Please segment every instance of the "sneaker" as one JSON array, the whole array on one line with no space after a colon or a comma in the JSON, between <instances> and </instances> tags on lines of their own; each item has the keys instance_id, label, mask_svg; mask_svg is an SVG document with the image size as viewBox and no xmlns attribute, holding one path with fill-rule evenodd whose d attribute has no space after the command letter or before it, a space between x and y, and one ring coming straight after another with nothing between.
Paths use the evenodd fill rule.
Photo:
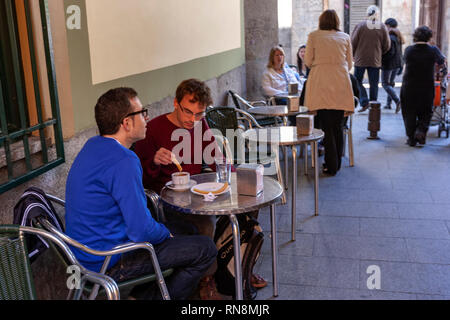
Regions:
<instances>
[{"instance_id":1,"label":"sneaker","mask_svg":"<svg viewBox=\"0 0 450 320\"><path fill-rule=\"evenodd\" d=\"M360 110L357 111L360 113L366 111L368 108L369 110L369 104L368 104L364 106L362 106Z\"/></svg>"},{"instance_id":2,"label":"sneaker","mask_svg":"<svg viewBox=\"0 0 450 320\"><path fill-rule=\"evenodd\" d=\"M401 104L400 100L397 104L396 102L396 108L395 113L397 114L401 109Z\"/></svg>"},{"instance_id":3,"label":"sneaker","mask_svg":"<svg viewBox=\"0 0 450 320\"><path fill-rule=\"evenodd\" d=\"M200 290L199 291L199 295L201 300L222 300L222 297L218 291L216 286L215 281L213 276L207 276L202 279L201 280L199 286Z\"/></svg>"},{"instance_id":4,"label":"sneaker","mask_svg":"<svg viewBox=\"0 0 450 320\"><path fill-rule=\"evenodd\" d=\"M253 287L258 289L263 288L267 286L267 281L259 275L257 274L252 274L251 279L251 284Z\"/></svg>"},{"instance_id":5,"label":"sneaker","mask_svg":"<svg viewBox=\"0 0 450 320\"><path fill-rule=\"evenodd\" d=\"M382 108L386 109L391 109L393 108L389 105L387 105Z\"/></svg>"}]
</instances>

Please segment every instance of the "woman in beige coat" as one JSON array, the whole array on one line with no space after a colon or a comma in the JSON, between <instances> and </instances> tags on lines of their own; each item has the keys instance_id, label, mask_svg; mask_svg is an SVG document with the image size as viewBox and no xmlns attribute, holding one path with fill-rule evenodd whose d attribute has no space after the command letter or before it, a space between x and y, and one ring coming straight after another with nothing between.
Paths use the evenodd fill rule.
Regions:
<instances>
[{"instance_id":1,"label":"woman in beige coat","mask_svg":"<svg viewBox=\"0 0 450 320\"><path fill-rule=\"evenodd\" d=\"M305 63L311 70L306 84L305 105L311 111L317 111L317 116L321 127L325 133L324 141L325 153L324 173L334 175L340 169L344 143L342 125L345 112L354 112L354 101L352 87L349 72L352 66L352 50L350 37L339 30L339 18L334 10L325 10L319 18L319 29L309 34L306 48Z\"/></svg>"}]
</instances>

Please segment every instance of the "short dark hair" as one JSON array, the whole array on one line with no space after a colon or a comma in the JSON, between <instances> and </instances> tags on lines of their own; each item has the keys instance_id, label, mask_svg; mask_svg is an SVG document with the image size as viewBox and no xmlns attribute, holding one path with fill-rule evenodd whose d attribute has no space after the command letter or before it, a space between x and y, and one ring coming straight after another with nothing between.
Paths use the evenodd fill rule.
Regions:
<instances>
[{"instance_id":1,"label":"short dark hair","mask_svg":"<svg viewBox=\"0 0 450 320\"><path fill-rule=\"evenodd\" d=\"M109 135L117 133L120 127L122 121L128 113L132 112L132 108L130 100L137 97L137 92L131 88L123 87L109 90L99 98L95 107L95 117L99 132L100 135Z\"/></svg>"},{"instance_id":2,"label":"short dark hair","mask_svg":"<svg viewBox=\"0 0 450 320\"><path fill-rule=\"evenodd\" d=\"M416 28L413 35L413 41L416 42L427 42L431 39L433 35L433 31L427 26L423 26Z\"/></svg>"},{"instance_id":3,"label":"short dark hair","mask_svg":"<svg viewBox=\"0 0 450 320\"><path fill-rule=\"evenodd\" d=\"M398 24L397 20L393 18L389 18L385 21L385 25L387 25L391 27L392 28L397 28Z\"/></svg>"},{"instance_id":4,"label":"short dark hair","mask_svg":"<svg viewBox=\"0 0 450 320\"><path fill-rule=\"evenodd\" d=\"M192 94L195 101L193 102L199 102L200 105L208 107L213 104L213 100L212 100L210 88L203 82L197 79L188 79L180 83L176 91L176 100L180 103L184 97L184 96L188 94Z\"/></svg>"},{"instance_id":5,"label":"short dark hair","mask_svg":"<svg viewBox=\"0 0 450 320\"><path fill-rule=\"evenodd\" d=\"M339 17L338 16L335 10L331 9L327 9L329 10L326 10L320 15L319 20L319 29L322 30L331 30L340 31L339 27L340 23Z\"/></svg>"}]
</instances>

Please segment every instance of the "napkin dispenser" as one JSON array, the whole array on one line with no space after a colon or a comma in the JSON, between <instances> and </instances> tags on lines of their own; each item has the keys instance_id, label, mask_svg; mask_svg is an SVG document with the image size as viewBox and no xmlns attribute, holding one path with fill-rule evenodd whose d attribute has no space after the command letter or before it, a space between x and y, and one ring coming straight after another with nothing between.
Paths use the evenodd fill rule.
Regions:
<instances>
[{"instance_id":1,"label":"napkin dispenser","mask_svg":"<svg viewBox=\"0 0 450 320\"><path fill-rule=\"evenodd\" d=\"M264 171L264 166L260 164L243 164L236 168L237 178L237 191L239 195L254 196L258 196L263 190L264 185L263 181Z\"/></svg>"},{"instance_id":2,"label":"napkin dispenser","mask_svg":"<svg viewBox=\"0 0 450 320\"><path fill-rule=\"evenodd\" d=\"M290 95L294 95L298 94L298 83L289 83L288 88L288 94Z\"/></svg>"},{"instance_id":3,"label":"napkin dispenser","mask_svg":"<svg viewBox=\"0 0 450 320\"><path fill-rule=\"evenodd\" d=\"M313 130L314 119L314 115L297 115L296 118L297 134L298 136L303 135L311 135Z\"/></svg>"},{"instance_id":4,"label":"napkin dispenser","mask_svg":"<svg viewBox=\"0 0 450 320\"><path fill-rule=\"evenodd\" d=\"M293 112L299 111L299 102L300 98L298 95L292 96L289 95L287 98L287 102L288 110L291 111L295 111Z\"/></svg>"}]
</instances>

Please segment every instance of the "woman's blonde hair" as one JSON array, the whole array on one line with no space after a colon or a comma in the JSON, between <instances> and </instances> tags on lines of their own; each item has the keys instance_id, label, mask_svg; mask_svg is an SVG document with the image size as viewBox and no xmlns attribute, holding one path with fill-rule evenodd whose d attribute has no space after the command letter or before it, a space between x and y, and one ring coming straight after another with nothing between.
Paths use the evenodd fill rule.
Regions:
<instances>
[{"instance_id":1,"label":"woman's blonde hair","mask_svg":"<svg viewBox=\"0 0 450 320\"><path fill-rule=\"evenodd\" d=\"M285 58L285 53L283 48L279 45L277 46L272 47L269 56L269 58L267 66L269 68L273 68L274 66L274 58L276 51L278 51L282 53Z\"/></svg>"}]
</instances>

